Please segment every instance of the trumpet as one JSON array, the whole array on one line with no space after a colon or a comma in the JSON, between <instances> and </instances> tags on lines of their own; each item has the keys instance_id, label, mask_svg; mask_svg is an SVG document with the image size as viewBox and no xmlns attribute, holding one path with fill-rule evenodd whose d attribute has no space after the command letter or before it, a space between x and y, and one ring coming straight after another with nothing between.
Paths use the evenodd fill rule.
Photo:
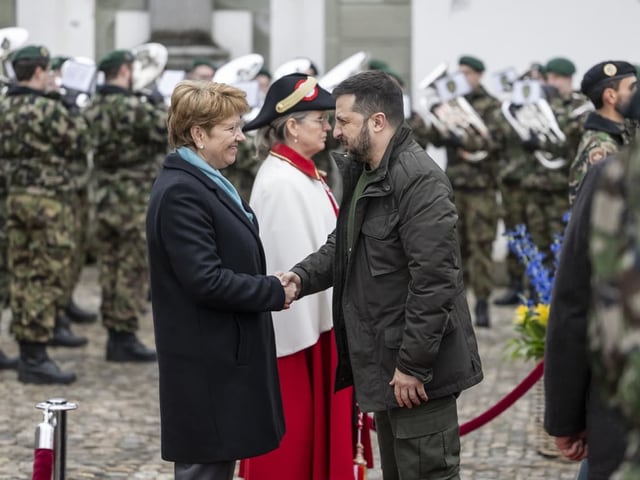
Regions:
<instances>
[{"instance_id":1,"label":"trumpet","mask_svg":"<svg viewBox=\"0 0 640 480\"><path fill-rule=\"evenodd\" d=\"M566 136L559 126L555 116L544 95L541 82L534 80L519 80L514 83L512 97L502 102L501 110L504 116L522 141L530 141L534 136L546 143L560 145L566 142ZM562 168L567 164L567 160L563 158L554 158L552 154L543 150L535 150L534 156L542 166L548 169L555 170Z\"/></svg>"},{"instance_id":2,"label":"trumpet","mask_svg":"<svg viewBox=\"0 0 640 480\"><path fill-rule=\"evenodd\" d=\"M462 73L447 75L447 63L442 63L423 79L420 86L424 93L420 103L424 110L426 123L432 125L444 138L452 134L459 138L464 139L471 135L479 135L486 139L490 139L489 130L481 117L464 96L472 90ZM464 160L474 163L485 159L488 155L487 151L470 152L460 149L459 154Z\"/></svg>"}]
</instances>

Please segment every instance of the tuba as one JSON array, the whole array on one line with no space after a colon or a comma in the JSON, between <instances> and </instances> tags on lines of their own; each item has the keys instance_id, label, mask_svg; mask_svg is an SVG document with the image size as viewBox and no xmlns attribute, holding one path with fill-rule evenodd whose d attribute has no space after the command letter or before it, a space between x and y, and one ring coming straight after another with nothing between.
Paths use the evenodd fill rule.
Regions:
<instances>
[{"instance_id":1,"label":"tuba","mask_svg":"<svg viewBox=\"0 0 640 480\"><path fill-rule=\"evenodd\" d=\"M305 57L298 57L284 63L277 68L274 72L272 77L272 81L275 81L284 76L294 73L307 73L307 71L311 69L312 63L310 59Z\"/></svg>"},{"instance_id":2,"label":"tuba","mask_svg":"<svg viewBox=\"0 0 640 480\"><path fill-rule=\"evenodd\" d=\"M332 92L335 87L344 80L349 77L365 70L365 66L368 60L369 56L368 52L360 51L346 58L324 74L318 81L318 84L327 91Z\"/></svg>"},{"instance_id":3,"label":"tuba","mask_svg":"<svg viewBox=\"0 0 640 480\"><path fill-rule=\"evenodd\" d=\"M247 96L247 102L251 110L243 117L246 122L252 120L259 112L262 105L262 99L258 82L255 78L265 63L262 55L256 53L252 53L238 57L224 64L217 69L213 78L214 82L232 85L244 91Z\"/></svg>"},{"instance_id":4,"label":"tuba","mask_svg":"<svg viewBox=\"0 0 640 480\"><path fill-rule=\"evenodd\" d=\"M149 98L153 98L159 96L156 84L156 80L161 76L166 66L168 59L168 50L163 44L153 42L142 44L130 50L134 56L133 69L133 83L132 88L138 95Z\"/></svg>"},{"instance_id":5,"label":"tuba","mask_svg":"<svg viewBox=\"0 0 640 480\"><path fill-rule=\"evenodd\" d=\"M514 82L511 97L502 102L502 113L523 142L529 140L535 135L546 143L563 144L566 140L566 136L559 126L554 113L546 99L541 82L535 80L527 79ZM548 169L555 170L564 167L568 161L563 158L554 158L551 153L541 150L535 150L534 155L540 164Z\"/></svg>"},{"instance_id":6,"label":"tuba","mask_svg":"<svg viewBox=\"0 0 640 480\"><path fill-rule=\"evenodd\" d=\"M462 139L466 138L470 135L480 135L487 139L491 138L486 124L464 96L471 91L471 87L462 73L447 74L447 65L442 63L421 81L419 87L424 93L420 103L425 113L426 123L432 125L444 138L452 134ZM460 149L459 154L464 160L474 163L485 159L489 155L487 151L470 152Z\"/></svg>"}]
</instances>

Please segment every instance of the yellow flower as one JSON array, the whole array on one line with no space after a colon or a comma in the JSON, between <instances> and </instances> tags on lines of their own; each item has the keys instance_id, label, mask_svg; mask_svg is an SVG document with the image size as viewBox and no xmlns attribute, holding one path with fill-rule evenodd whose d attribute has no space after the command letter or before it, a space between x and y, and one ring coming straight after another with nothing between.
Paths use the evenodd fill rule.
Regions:
<instances>
[{"instance_id":1,"label":"yellow flower","mask_svg":"<svg viewBox=\"0 0 640 480\"><path fill-rule=\"evenodd\" d=\"M522 304L517 307L515 312L514 323L520 325L524 323L526 318L529 313L529 307L526 305L522 305Z\"/></svg>"},{"instance_id":2,"label":"yellow flower","mask_svg":"<svg viewBox=\"0 0 640 480\"><path fill-rule=\"evenodd\" d=\"M549 314L549 308L550 310L549 304L537 304L535 307L535 313L538 321L542 325L546 327L548 322Z\"/></svg>"}]
</instances>

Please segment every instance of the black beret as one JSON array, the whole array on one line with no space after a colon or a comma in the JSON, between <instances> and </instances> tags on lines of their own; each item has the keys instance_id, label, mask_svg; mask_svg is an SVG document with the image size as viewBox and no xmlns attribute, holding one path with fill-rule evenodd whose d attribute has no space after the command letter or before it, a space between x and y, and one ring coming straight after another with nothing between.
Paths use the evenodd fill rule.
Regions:
<instances>
[{"instance_id":1,"label":"black beret","mask_svg":"<svg viewBox=\"0 0 640 480\"><path fill-rule=\"evenodd\" d=\"M459 65L465 65L480 73L484 72L485 66L483 62L479 59L472 56L466 55L460 57L459 61Z\"/></svg>"},{"instance_id":2,"label":"black beret","mask_svg":"<svg viewBox=\"0 0 640 480\"><path fill-rule=\"evenodd\" d=\"M314 77L299 73L293 73L282 77L272 84L267 92L264 103L256 118L245 125L244 131L254 130L267 125L277 118L295 112L319 110L335 110L335 100L329 92L318 85Z\"/></svg>"},{"instance_id":3,"label":"black beret","mask_svg":"<svg viewBox=\"0 0 640 480\"><path fill-rule=\"evenodd\" d=\"M631 63L624 61L605 61L597 64L589 69L585 74L581 83L581 92L588 96L594 93L608 81L621 79L628 76L637 76L636 68Z\"/></svg>"},{"instance_id":4,"label":"black beret","mask_svg":"<svg viewBox=\"0 0 640 480\"><path fill-rule=\"evenodd\" d=\"M123 64L128 63L133 63L135 58L131 51L127 50L115 50L110 52L101 59L98 65L98 69L101 71L105 71L115 67L118 67Z\"/></svg>"}]
</instances>

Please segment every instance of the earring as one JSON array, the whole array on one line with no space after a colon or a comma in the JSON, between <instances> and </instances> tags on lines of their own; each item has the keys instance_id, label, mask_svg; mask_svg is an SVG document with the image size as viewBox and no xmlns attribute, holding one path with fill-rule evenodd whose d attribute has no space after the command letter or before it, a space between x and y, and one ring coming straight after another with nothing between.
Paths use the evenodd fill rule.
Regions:
<instances>
[{"instance_id":1,"label":"earring","mask_svg":"<svg viewBox=\"0 0 640 480\"><path fill-rule=\"evenodd\" d=\"M204 145L199 145L198 149L199 148L200 149L204 149Z\"/></svg>"},{"instance_id":2,"label":"earring","mask_svg":"<svg viewBox=\"0 0 640 480\"><path fill-rule=\"evenodd\" d=\"M298 143L298 138L296 137L294 137L294 143Z\"/></svg>"}]
</instances>

